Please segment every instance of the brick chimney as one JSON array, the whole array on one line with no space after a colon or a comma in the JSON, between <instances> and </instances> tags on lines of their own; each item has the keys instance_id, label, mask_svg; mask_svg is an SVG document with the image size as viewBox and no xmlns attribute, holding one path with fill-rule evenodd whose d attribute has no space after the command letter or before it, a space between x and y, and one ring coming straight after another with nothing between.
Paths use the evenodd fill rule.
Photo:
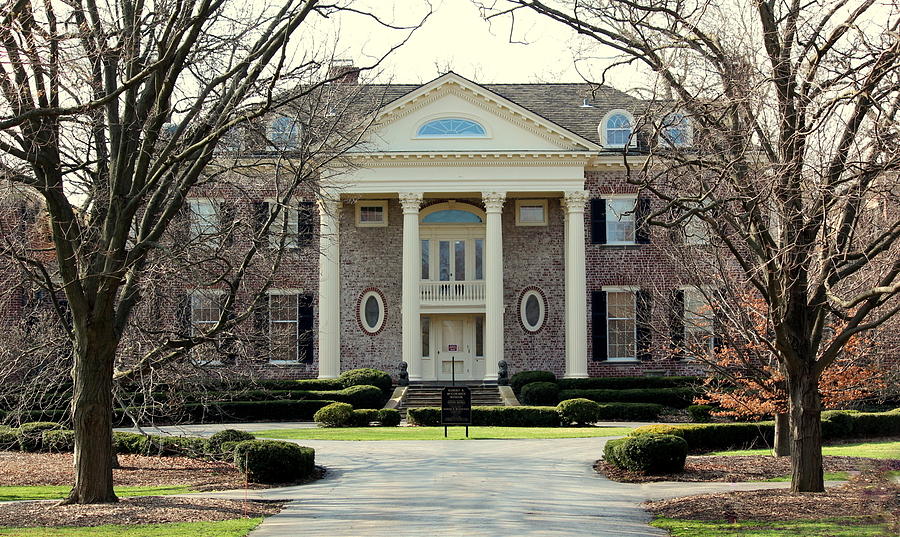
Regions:
<instances>
[{"instance_id":1,"label":"brick chimney","mask_svg":"<svg viewBox=\"0 0 900 537\"><path fill-rule=\"evenodd\" d=\"M354 66L352 60L334 60L329 67L326 77L329 80L334 80L335 83L350 84L358 84L360 69Z\"/></svg>"}]
</instances>

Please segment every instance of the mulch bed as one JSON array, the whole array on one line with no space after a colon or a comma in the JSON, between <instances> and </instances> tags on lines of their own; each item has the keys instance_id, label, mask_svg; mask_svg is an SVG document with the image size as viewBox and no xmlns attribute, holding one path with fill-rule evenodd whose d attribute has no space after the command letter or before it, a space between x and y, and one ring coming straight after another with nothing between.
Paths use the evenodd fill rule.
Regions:
<instances>
[{"instance_id":1,"label":"mulch bed","mask_svg":"<svg viewBox=\"0 0 900 537\"><path fill-rule=\"evenodd\" d=\"M18 527L82 526L154 524L181 522L218 521L269 516L278 513L284 502L269 502L166 496L145 497L125 498L114 504L80 505L60 505L56 502L40 501L18 502L0 504L0 526Z\"/></svg>"},{"instance_id":2,"label":"mulch bed","mask_svg":"<svg viewBox=\"0 0 900 537\"><path fill-rule=\"evenodd\" d=\"M854 477L846 484L828 489L823 493L792 493L786 489L745 491L699 495L644 503L644 507L654 515L689 520L726 520L731 522L744 520L767 521L776 521L852 517L868 522L888 522L891 528L900 530L900 487L877 472L869 472Z\"/></svg>"},{"instance_id":3,"label":"mulch bed","mask_svg":"<svg viewBox=\"0 0 900 537\"><path fill-rule=\"evenodd\" d=\"M684 472L672 474L647 475L620 469L601 460L597 461L594 466L595 470L613 481L632 483L666 481L695 482L730 482L759 481L791 474L790 457L758 456L688 456L686 462ZM900 470L900 460L885 459L881 460L857 457L837 456L824 456L824 472L838 472L843 471L856 472L870 470Z\"/></svg>"},{"instance_id":4,"label":"mulch bed","mask_svg":"<svg viewBox=\"0 0 900 537\"><path fill-rule=\"evenodd\" d=\"M157 486L184 485L198 491L221 490L247 488L244 477L233 465L225 462L209 461L180 457L158 457L135 455L118 455L121 468L112 470L115 486ZM54 454L44 453L0 452L0 486L70 485L74 482L73 455L69 453ZM250 488L269 488L264 485L250 484Z\"/></svg>"}]
</instances>

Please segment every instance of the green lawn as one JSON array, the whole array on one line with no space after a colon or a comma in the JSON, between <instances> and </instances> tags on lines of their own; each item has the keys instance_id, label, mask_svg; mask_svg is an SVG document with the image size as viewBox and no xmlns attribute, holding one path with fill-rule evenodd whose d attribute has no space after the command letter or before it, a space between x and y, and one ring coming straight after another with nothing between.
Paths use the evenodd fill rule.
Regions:
<instances>
[{"instance_id":1,"label":"green lawn","mask_svg":"<svg viewBox=\"0 0 900 537\"><path fill-rule=\"evenodd\" d=\"M93 527L20 528L0 528L0 537L244 537L261 522L263 518L240 519L217 522L200 522L145 525L112 525Z\"/></svg>"},{"instance_id":2,"label":"green lawn","mask_svg":"<svg viewBox=\"0 0 900 537\"><path fill-rule=\"evenodd\" d=\"M829 455L863 457L885 459L900 459L900 441L889 441L885 442L868 442L836 445L823 447L823 455ZM710 455L770 455L772 450L766 449L757 449L755 450L725 451L710 453Z\"/></svg>"},{"instance_id":3,"label":"green lawn","mask_svg":"<svg viewBox=\"0 0 900 537\"><path fill-rule=\"evenodd\" d=\"M773 522L760 522L748 521L732 524L725 522L716 522L659 518L651 523L652 526L668 530L673 537L845 537L880 537L888 534L886 524L864 525L854 525L854 519L834 519L811 521Z\"/></svg>"},{"instance_id":4,"label":"green lawn","mask_svg":"<svg viewBox=\"0 0 900 537\"><path fill-rule=\"evenodd\" d=\"M841 471L837 472L824 472L824 479L827 481L845 481L849 479L849 473L845 471ZM791 475L786 475L763 480L766 482L786 482L791 481Z\"/></svg>"},{"instance_id":5,"label":"green lawn","mask_svg":"<svg viewBox=\"0 0 900 537\"><path fill-rule=\"evenodd\" d=\"M39 500L60 499L66 497L71 489L71 486L0 486L0 501L31 500ZM150 486L148 487L115 487L116 494L121 497L182 494L193 492L189 486Z\"/></svg>"},{"instance_id":6,"label":"green lawn","mask_svg":"<svg viewBox=\"0 0 900 537\"><path fill-rule=\"evenodd\" d=\"M253 433L258 437L285 439L343 440L356 441L385 440L444 440L444 427L362 427L360 428L311 428L268 430ZM633 429L622 427L568 427L546 428L510 427L469 427L469 437L473 439L548 439L623 436L628 434ZM448 432L448 439L454 440L465 439L465 427L449 427Z\"/></svg>"}]
</instances>

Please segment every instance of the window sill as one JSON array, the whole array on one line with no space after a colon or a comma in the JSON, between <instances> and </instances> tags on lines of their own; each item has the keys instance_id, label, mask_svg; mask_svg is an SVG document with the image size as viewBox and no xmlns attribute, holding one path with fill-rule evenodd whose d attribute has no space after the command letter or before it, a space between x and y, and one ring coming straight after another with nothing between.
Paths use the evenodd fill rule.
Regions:
<instances>
[{"instance_id":1,"label":"window sill","mask_svg":"<svg viewBox=\"0 0 900 537\"><path fill-rule=\"evenodd\" d=\"M297 360L269 360L268 364L275 365L301 365L301 362Z\"/></svg>"},{"instance_id":2,"label":"window sill","mask_svg":"<svg viewBox=\"0 0 900 537\"><path fill-rule=\"evenodd\" d=\"M605 362L615 364L630 364L641 363L641 360L634 358L616 358L612 359L607 359Z\"/></svg>"}]
</instances>

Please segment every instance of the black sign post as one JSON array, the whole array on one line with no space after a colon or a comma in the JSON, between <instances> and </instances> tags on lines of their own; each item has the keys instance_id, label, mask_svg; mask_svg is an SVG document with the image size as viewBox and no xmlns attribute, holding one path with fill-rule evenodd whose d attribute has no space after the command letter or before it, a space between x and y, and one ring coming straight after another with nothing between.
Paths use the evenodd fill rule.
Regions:
<instances>
[{"instance_id":1,"label":"black sign post","mask_svg":"<svg viewBox=\"0 0 900 537\"><path fill-rule=\"evenodd\" d=\"M471 392L469 387L465 386L449 386L442 389L441 423L445 429L445 439L447 436L447 426L452 425L466 425L466 436L468 439L468 429L471 422L472 415Z\"/></svg>"}]
</instances>

